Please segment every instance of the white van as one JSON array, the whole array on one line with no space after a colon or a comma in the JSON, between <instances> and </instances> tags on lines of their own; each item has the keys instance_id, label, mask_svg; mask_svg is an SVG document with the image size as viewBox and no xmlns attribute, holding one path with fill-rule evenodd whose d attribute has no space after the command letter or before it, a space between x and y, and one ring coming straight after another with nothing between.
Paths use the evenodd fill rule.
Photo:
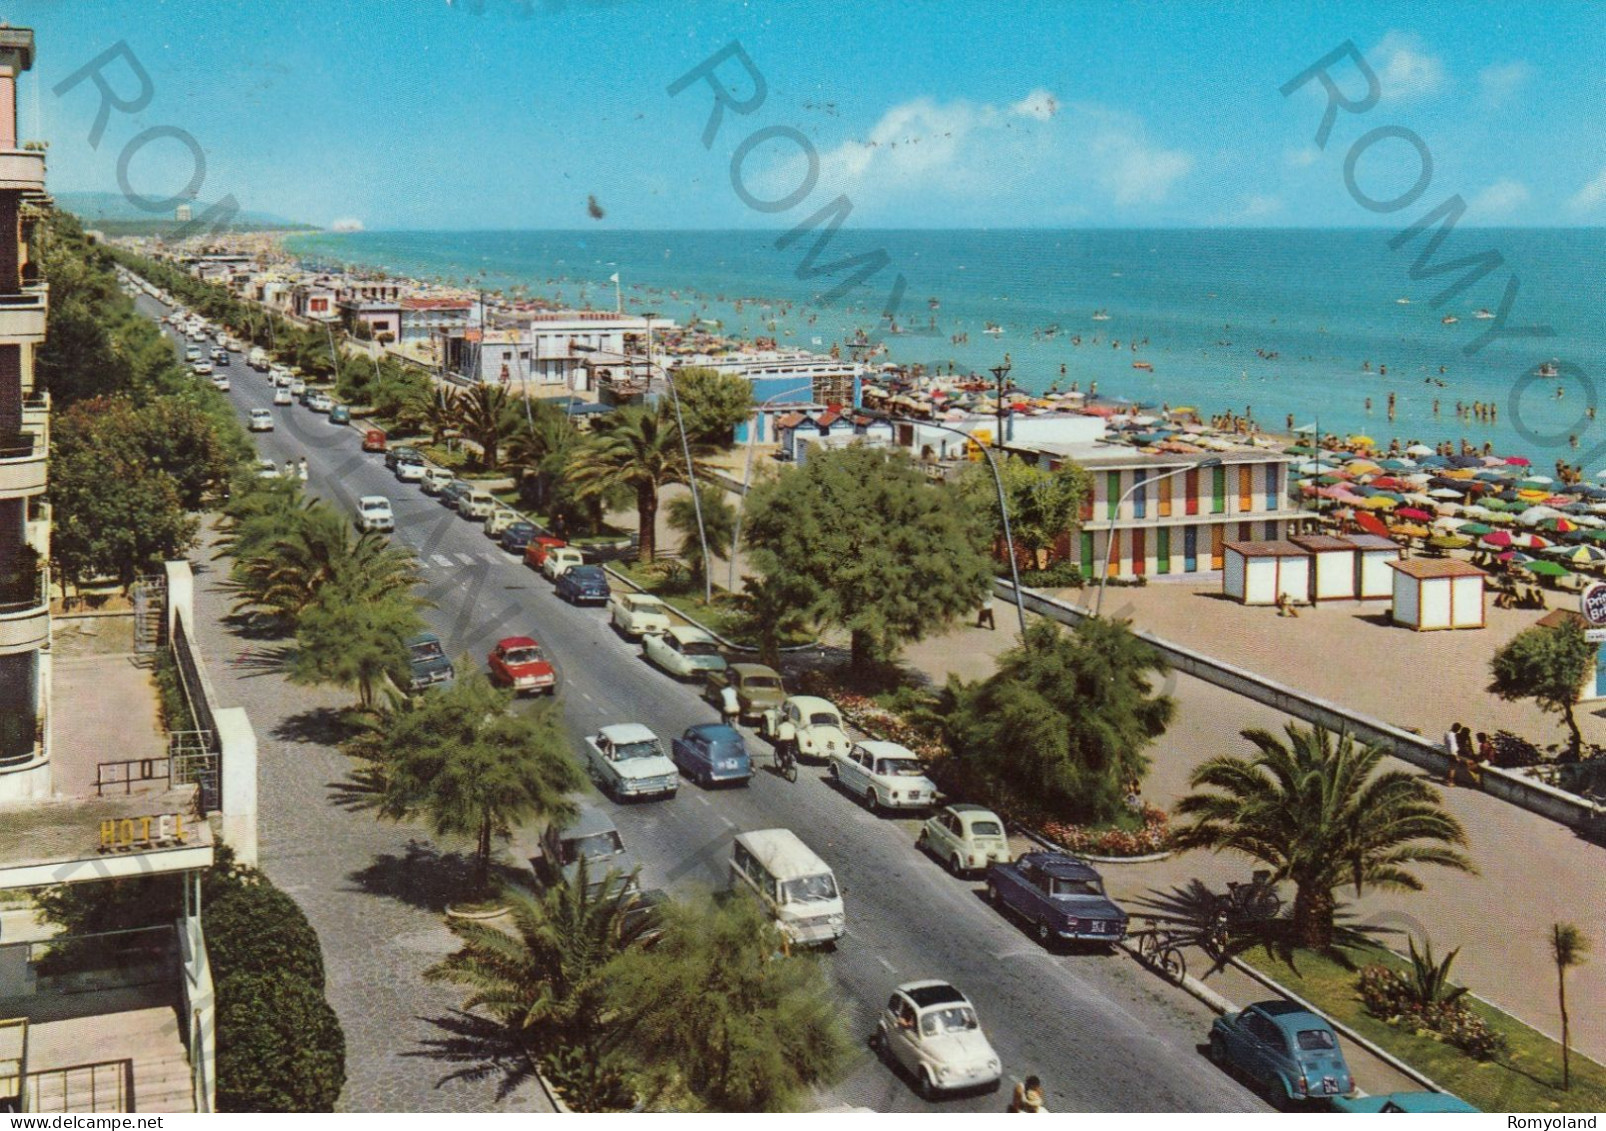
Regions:
<instances>
[{"instance_id":1,"label":"white van","mask_svg":"<svg viewBox=\"0 0 1606 1131\"><path fill-rule=\"evenodd\" d=\"M746 890L757 897L785 935L797 945L830 945L845 934L845 909L833 870L788 829L771 829L742 833L735 838L730 866L733 889Z\"/></svg>"},{"instance_id":2,"label":"white van","mask_svg":"<svg viewBox=\"0 0 1606 1131\"><path fill-rule=\"evenodd\" d=\"M267 371L269 367L269 358L266 350L260 347L253 347L248 354L247 362L249 367L261 371Z\"/></svg>"}]
</instances>

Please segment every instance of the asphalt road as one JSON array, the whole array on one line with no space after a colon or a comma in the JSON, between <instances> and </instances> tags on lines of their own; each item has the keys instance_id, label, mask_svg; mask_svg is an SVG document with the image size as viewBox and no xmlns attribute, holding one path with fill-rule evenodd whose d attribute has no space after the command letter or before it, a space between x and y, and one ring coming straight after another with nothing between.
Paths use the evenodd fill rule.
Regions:
<instances>
[{"instance_id":1,"label":"asphalt road","mask_svg":"<svg viewBox=\"0 0 1606 1131\"><path fill-rule=\"evenodd\" d=\"M748 788L707 792L685 781L674 800L619 805L603 800L642 865L644 887L725 889L731 839L739 830L790 827L833 867L844 890L849 934L825 960L852 1033L867 1037L890 990L900 982L935 977L949 980L970 996L1004 1065L1004 1090L925 1103L905 1080L863 1047L847 1075L819 1101L823 1107L847 1105L881 1111L1001 1111L1012 1080L1040 1075L1052 1111L1266 1111L1263 1100L1214 1067L1200 1051L1212 1017L1206 1008L1118 953L1049 954L983 902L979 885L957 880L913 848L918 821L874 817L829 784L818 767L804 766L795 785L762 770ZM690 725L718 719L696 693L645 664L638 646L614 633L603 610L573 608L555 597L548 582L418 488L395 480L379 456L360 452L360 434L298 405L272 406L269 382L237 356L229 368L232 400L243 422L252 408L269 408L276 430L255 435L260 454L277 460L308 459L311 492L348 514L360 495L386 495L395 507L398 540L415 550L424 569L429 621L451 653L481 667L493 643L503 636L529 633L540 641L558 670L566 723L576 739L612 722L644 722L666 741ZM769 746L749 733L749 748L767 765ZM163 310L141 295L138 308L154 317Z\"/></svg>"}]
</instances>

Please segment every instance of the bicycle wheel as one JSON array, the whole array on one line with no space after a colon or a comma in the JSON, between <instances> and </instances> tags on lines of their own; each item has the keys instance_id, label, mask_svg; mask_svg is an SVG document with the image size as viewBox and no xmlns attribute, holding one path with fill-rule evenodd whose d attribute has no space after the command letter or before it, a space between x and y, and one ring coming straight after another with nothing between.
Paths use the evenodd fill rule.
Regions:
<instances>
[{"instance_id":1,"label":"bicycle wheel","mask_svg":"<svg viewBox=\"0 0 1606 1131\"><path fill-rule=\"evenodd\" d=\"M1158 949L1158 935L1153 932L1147 932L1139 935L1137 947L1139 959L1152 964L1155 960Z\"/></svg>"},{"instance_id":2,"label":"bicycle wheel","mask_svg":"<svg viewBox=\"0 0 1606 1131\"><path fill-rule=\"evenodd\" d=\"M1183 984L1187 975L1185 958L1180 949L1174 946L1169 946L1161 953L1158 965L1168 979L1178 985Z\"/></svg>"}]
</instances>

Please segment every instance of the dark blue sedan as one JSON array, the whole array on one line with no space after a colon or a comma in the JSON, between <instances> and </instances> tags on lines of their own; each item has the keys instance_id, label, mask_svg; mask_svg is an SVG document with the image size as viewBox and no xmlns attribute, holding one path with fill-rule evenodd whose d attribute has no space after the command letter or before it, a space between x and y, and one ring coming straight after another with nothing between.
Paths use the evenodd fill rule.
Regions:
<instances>
[{"instance_id":1,"label":"dark blue sedan","mask_svg":"<svg viewBox=\"0 0 1606 1131\"><path fill-rule=\"evenodd\" d=\"M592 565L574 566L559 576L555 584L556 594L574 604L591 603L606 604L611 595L606 573L601 567Z\"/></svg>"},{"instance_id":2,"label":"dark blue sedan","mask_svg":"<svg viewBox=\"0 0 1606 1131\"><path fill-rule=\"evenodd\" d=\"M722 724L702 724L688 728L681 737L672 742L671 757L682 774L706 788L719 783L739 782L746 785L753 775L753 767L741 734L732 727Z\"/></svg>"},{"instance_id":3,"label":"dark blue sedan","mask_svg":"<svg viewBox=\"0 0 1606 1131\"><path fill-rule=\"evenodd\" d=\"M1115 944L1125 936L1129 919L1125 912L1106 895L1099 873L1088 863L1068 854L1053 852L1026 853L1013 863L994 863L987 873L987 896L996 908L1024 920L1045 948L1065 940Z\"/></svg>"},{"instance_id":4,"label":"dark blue sedan","mask_svg":"<svg viewBox=\"0 0 1606 1131\"><path fill-rule=\"evenodd\" d=\"M1329 1099L1345 1096L1354 1090L1354 1082L1334 1030L1323 1018L1286 999L1258 1002L1235 1014L1227 1014L1214 1020L1209 1039L1210 1056L1219 1066L1236 1069L1275 1095L1292 1100Z\"/></svg>"},{"instance_id":5,"label":"dark blue sedan","mask_svg":"<svg viewBox=\"0 0 1606 1131\"><path fill-rule=\"evenodd\" d=\"M502 549L511 553L522 555L537 533L536 526L526 521L515 521L506 527L500 535L499 542Z\"/></svg>"}]
</instances>

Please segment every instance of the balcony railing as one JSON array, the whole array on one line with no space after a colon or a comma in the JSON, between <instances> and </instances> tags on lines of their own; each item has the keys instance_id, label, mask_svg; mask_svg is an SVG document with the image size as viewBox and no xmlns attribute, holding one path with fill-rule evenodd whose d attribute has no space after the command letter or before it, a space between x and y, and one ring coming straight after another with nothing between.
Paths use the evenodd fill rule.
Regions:
<instances>
[{"instance_id":1,"label":"balcony railing","mask_svg":"<svg viewBox=\"0 0 1606 1131\"><path fill-rule=\"evenodd\" d=\"M0 151L0 191L19 191L37 193L44 191L46 171L45 153L35 150L14 149Z\"/></svg>"},{"instance_id":2,"label":"balcony railing","mask_svg":"<svg viewBox=\"0 0 1606 1131\"><path fill-rule=\"evenodd\" d=\"M15 343L26 341L42 341L45 334L48 300L47 285L39 284L20 288L16 293L0 294L0 342Z\"/></svg>"}]
</instances>

